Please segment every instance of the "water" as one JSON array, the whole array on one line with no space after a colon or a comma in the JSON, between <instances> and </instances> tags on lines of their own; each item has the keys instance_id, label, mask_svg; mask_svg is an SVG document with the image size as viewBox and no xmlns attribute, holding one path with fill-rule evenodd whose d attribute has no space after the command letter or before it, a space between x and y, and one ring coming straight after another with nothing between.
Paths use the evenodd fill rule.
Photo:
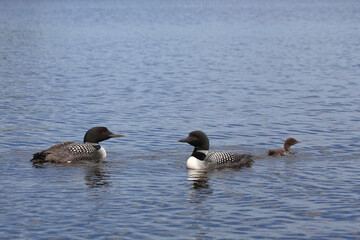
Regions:
<instances>
[{"instance_id":1,"label":"water","mask_svg":"<svg viewBox=\"0 0 360 240\"><path fill-rule=\"evenodd\" d=\"M0 159L1 163L0 186L0 239L82 239L86 238L113 239L360 239L360 179L359 175L360 83L360 3L356 1L325 0L315 1L230 1L40 1L5 1L0 2ZM108 157L102 162L34 167L29 161L33 154L61 141L82 141L84 133L90 128L99 125L106 126L113 132L127 134L126 138L108 140L102 144L107 149ZM186 170L185 163L192 150L190 146L176 142L197 128L209 134L212 149L253 153L258 157L251 168L205 172L194 172ZM266 157L266 150L280 148L287 137L294 137L303 143L294 146L295 156L281 158Z\"/></svg>"}]
</instances>

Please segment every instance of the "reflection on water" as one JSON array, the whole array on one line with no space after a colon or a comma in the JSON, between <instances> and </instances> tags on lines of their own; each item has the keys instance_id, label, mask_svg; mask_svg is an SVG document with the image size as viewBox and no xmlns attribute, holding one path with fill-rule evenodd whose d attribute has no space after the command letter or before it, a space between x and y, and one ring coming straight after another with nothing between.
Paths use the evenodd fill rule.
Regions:
<instances>
[{"instance_id":1,"label":"reflection on water","mask_svg":"<svg viewBox=\"0 0 360 240\"><path fill-rule=\"evenodd\" d=\"M107 166L105 161L100 161L92 164L87 164L85 167L85 176L86 184L91 188L111 187L110 180L111 175L107 170Z\"/></svg>"},{"instance_id":2,"label":"reflection on water","mask_svg":"<svg viewBox=\"0 0 360 240\"><path fill-rule=\"evenodd\" d=\"M208 179L208 172L205 170L199 170L187 169L188 176L188 180L192 182L193 183L193 187L195 190L200 189L207 189L209 188Z\"/></svg>"},{"instance_id":3,"label":"reflection on water","mask_svg":"<svg viewBox=\"0 0 360 240\"><path fill-rule=\"evenodd\" d=\"M36 163L32 163L34 168L51 168L70 169L74 169L83 170L84 174L85 184L90 188L94 188L111 187L110 180L111 175L107 170L107 164L104 158L103 160L90 161L86 161L67 163L54 163L48 162Z\"/></svg>"},{"instance_id":4,"label":"reflection on water","mask_svg":"<svg viewBox=\"0 0 360 240\"><path fill-rule=\"evenodd\" d=\"M203 222L205 222L209 219L207 219L212 210L214 208L206 203L207 199L213 192L209 183L208 182L208 172L203 170L195 170L187 169L188 179L192 185L189 189L189 197L188 202L189 200L190 207L194 212L190 215L191 219L191 227L196 229L195 235L199 238L207 238L208 232L203 230L202 231Z\"/></svg>"}]
</instances>

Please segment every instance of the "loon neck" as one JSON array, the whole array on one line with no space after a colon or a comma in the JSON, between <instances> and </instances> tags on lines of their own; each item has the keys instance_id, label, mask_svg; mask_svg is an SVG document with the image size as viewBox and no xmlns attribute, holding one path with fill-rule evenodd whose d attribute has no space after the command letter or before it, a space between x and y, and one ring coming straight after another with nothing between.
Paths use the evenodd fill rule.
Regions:
<instances>
[{"instance_id":1,"label":"loon neck","mask_svg":"<svg viewBox=\"0 0 360 240\"><path fill-rule=\"evenodd\" d=\"M204 144L200 146L196 146L194 147L194 151L209 151L209 143L207 142L208 143L204 143Z\"/></svg>"},{"instance_id":2,"label":"loon neck","mask_svg":"<svg viewBox=\"0 0 360 240\"><path fill-rule=\"evenodd\" d=\"M291 145L286 142L284 144L284 150L288 152L290 151L290 147Z\"/></svg>"},{"instance_id":3,"label":"loon neck","mask_svg":"<svg viewBox=\"0 0 360 240\"><path fill-rule=\"evenodd\" d=\"M101 147L99 143L97 143L85 142L86 144L90 144L91 145L97 150L99 150Z\"/></svg>"},{"instance_id":4,"label":"loon neck","mask_svg":"<svg viewBox=\"0 0 360 240\"><path fill-rule=\"evenodd\" d=\"M191 156L195 157L196 158L201 161L203 161L206 157L209 151L207 150L197 150L197 148L195 148Z\"/></svg>"},{"instance_id":5,"label":"loon neck","mask_svg":"<svg viewBox=\"0 0 360 240\"><path fill-rule=\"evenodd\" d=\"M196 148L194 148L193 153L198 152L204 153L206 154L210 151L208 150L200 149Z\"/></svg>"}]
</instances>

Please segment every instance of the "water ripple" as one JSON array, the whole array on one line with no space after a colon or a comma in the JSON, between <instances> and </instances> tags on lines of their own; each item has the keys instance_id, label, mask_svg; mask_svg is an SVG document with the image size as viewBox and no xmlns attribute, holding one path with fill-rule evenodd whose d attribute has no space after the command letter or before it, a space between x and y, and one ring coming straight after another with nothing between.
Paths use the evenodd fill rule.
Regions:
<instances>
[{"instance_id":1,"label":"water ripple","mask_svg":"<svg viewBox=\"0 0 360 240\"><path fill-rule=\"evenodd\" d=\"M149 2L109 1L105 4L94 1L69 1L49 2L4 1L0 10L0 135L1 139L0 158L1 163L0 186L0 238L46 239L50 237L75 239L93 238L106 239L236 239L240 236L247 239L357 239L360 234L358 227L360 216L358 200L360 195L359 163L359 63L359 4L352 0L344 2L330 1L305 2L263 1L209 1L205 4L194 1L171 2L160 0ZM84 134L90 127L103 124L113 131L126 134L126 138L110 140L102 143L109 155L105 162L33 166L29 161L33 154L61 141L82 141ZM204 130L209 136L212 149L239 152L249 152L257 156L251 168L205 172L195 172L186 170L186 160L193 149L176 141L193 130ZM267 149L280 148L287 137L294 137L302 142L292 148L296 155L282 158L266 157Z\"/></svg>"}]
</instances>

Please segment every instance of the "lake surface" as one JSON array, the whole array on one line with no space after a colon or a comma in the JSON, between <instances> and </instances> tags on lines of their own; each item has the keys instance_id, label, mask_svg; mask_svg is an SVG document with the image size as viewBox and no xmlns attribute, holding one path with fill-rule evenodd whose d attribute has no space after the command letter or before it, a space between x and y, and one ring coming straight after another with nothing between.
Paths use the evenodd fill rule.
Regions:
<instances>
[{"instance_id":1,"label":"lake surface","mask_svg":"<svg viewBox=\"0 0 360 240\"><path fill-rule=\"evenodd\" d=\"M2 0L0 7L0 239L360 239L360 2L356 0L287 1L283 0L171 1L160 0L150 1L48 1ZM105 162L34 166L29 161L33 154L62 141L82 141L86 131L93 126L106 126L113 132L125 134L125 138L108 140L102 143L109 154ZM186 160L193 150L191 146L176 141L194 130L202 130L209 135L211 149L251 153L257 156L252 167L235 170L229 169L207 172L194 172L186 169ZM296 155L280 158L266 156L267 149L280 148L287 137L293 137L302 142L292 148Z\"/></svg>"}]
</instances>

